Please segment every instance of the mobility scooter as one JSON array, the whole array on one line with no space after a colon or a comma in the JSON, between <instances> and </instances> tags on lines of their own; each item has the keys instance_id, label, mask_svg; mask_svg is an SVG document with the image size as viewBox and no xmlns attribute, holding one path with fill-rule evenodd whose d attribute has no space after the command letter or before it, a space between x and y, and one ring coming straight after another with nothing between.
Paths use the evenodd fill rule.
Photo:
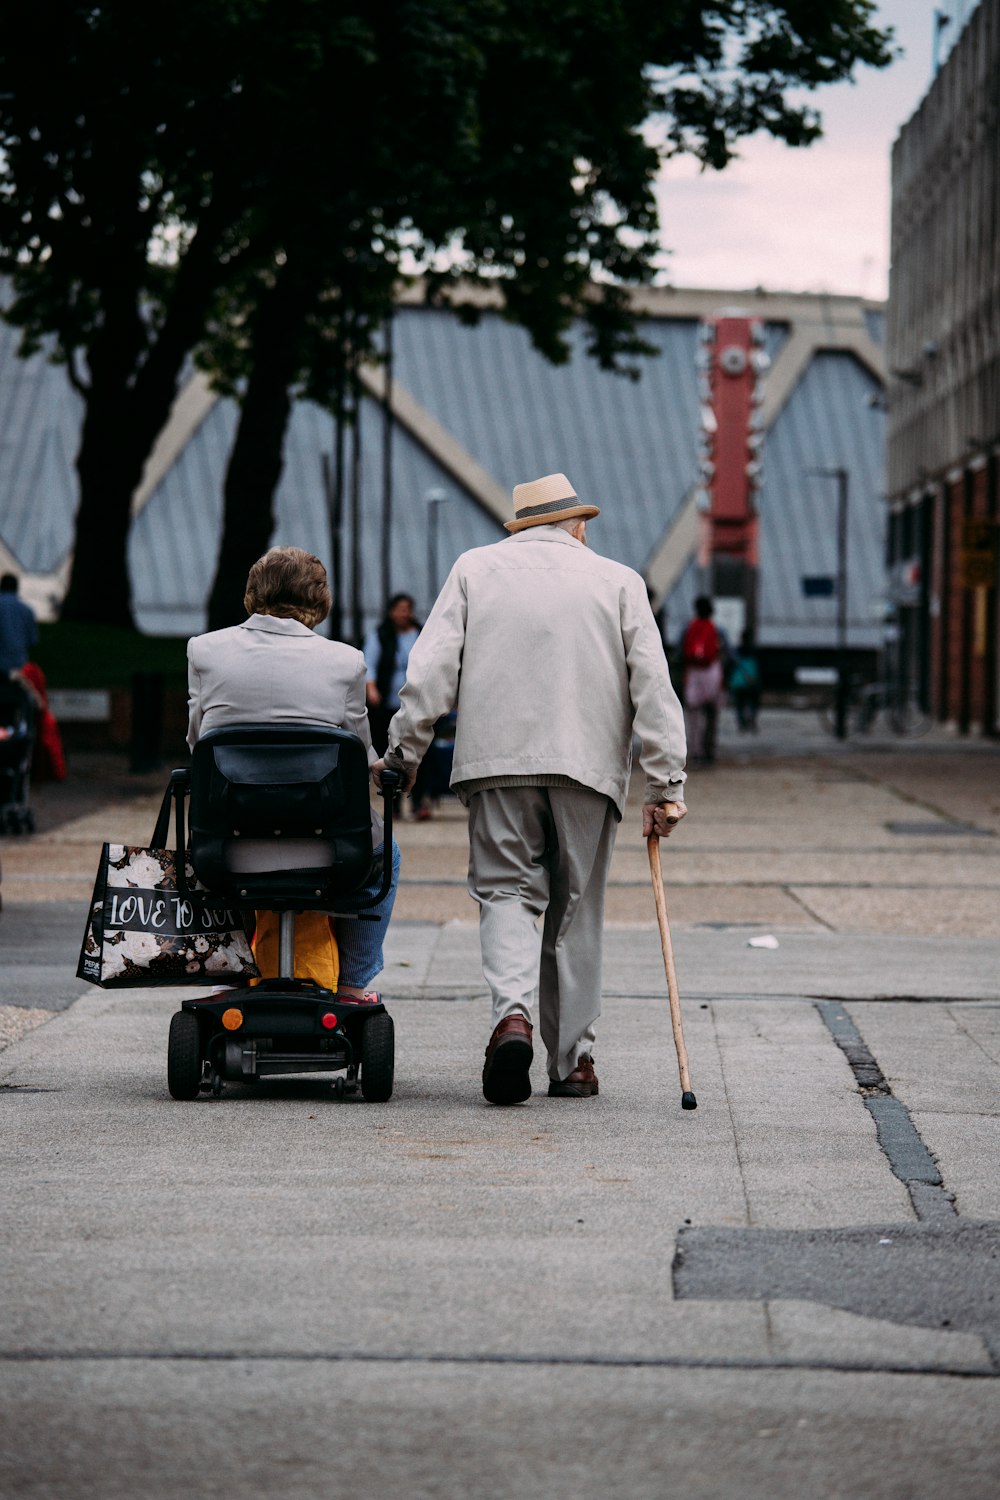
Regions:
<instances>
[{"instance_id":1,"label":"mobility scooter","mask_svg":"<svg viewBox=\"0 0 1000 1500\"><path fill-rule=\"evenodd\" d=\"M401 779L390 771L382 774L385 820L380 886L373 896L361 894L374 880L367 753L360 739L348 731L312 724L233 725L203 735L194 748L191 768L172 772L178 850L185 849L184 806L189 798L189 863L202 886L229 906L270 910L279 914L279 976L204 999L186 1000L171 1021L168 1046L168 1089L175 1100L194 1100L202 1091L220 1095L226 1082L251 1084L273 1074L338 1073L333 1085L337 1097L359 1090L367 1101L387 1101L392 1094L394 1070L394 1025L383 1005L344 1002L312 980L294 978L294 923L298 911L322 911L363 921L390 890L392 871L392 801Z\"/></svg>"}]
</instances>

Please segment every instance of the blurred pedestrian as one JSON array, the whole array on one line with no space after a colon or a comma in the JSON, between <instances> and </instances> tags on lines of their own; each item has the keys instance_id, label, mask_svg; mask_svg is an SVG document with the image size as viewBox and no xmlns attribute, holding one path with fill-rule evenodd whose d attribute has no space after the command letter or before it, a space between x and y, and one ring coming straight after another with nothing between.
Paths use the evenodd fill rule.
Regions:
<instances>
[{"instance_id":1,"label":"blurred pedestrian","mask_svg":"<svg viewBox=\"0 0 1000 1500\"><path fill-rule=\"evenodd\" d=\"M386 752L389 723L400 705L400 693L405 682L409 655L421 629L412 596L400 591L390 598L382 622L367 635L363 650L367 668L366 699L373 746L381 757ZM416 818L423 819L431 816L427 795L427 773L421 768L411 791L411 808Z\"/></svg>"},{"instance_id":2,"label":"blurred pedestrian","mask_svg":"<svg viewBox=\"0 0 1000 1500\"><path fill-rule=\"evenodd\" d=\"M695 616L686 629L680 646L684 675L683 683L685 715L688 728L688 742L692 761L710 765L715 758L718 715L724 688L722 640L712 618L714 611L712 600L705 594L695 599Z\"/></svg>"},{"instance_id":3,"label":"blurred pedestrian","mask_svg":"<svg viewBox=\"0 0 1000 1500\"><path fill-rule=\"evenodd\" d=\"M34 612L18 595L18 577L9 571L0 577L0 672L10 674L23 668L38 640L37 622Z\"/></svg>"},{"instance_id":4,"label":"blurred pedestrian","mask_svg":"<svg viewBox=\"0 0 1000 1500\"><path fill-rule=\"evenodd\" d=\"M586 519L600 514L596 506L581 502L562 473L516 486L510 539L471 550L459 557L410 656L400 710L391 723L385 765L412 777L442 713L458 708L452 786L469 809L470 893L479 906L483 970L492 994L492 1026L483 1073L483 1094L493 1104L515 1104L529 1098L535 998L546 1052L550 1097L587 1098L599 1093L592 1052L601 1004L603 914L608 868L628 789L633 729L641 741L640 762L646 777L642 835L662 837L684 816L684 724L641 576L588 550Z\"/></svg>"},{"instance_id":5,"label":"blurred pedestrian","mask_svg":"<svg viewBox=\"0 0 1000 1500\"><path fill-rule=\"evenodd\" d=\"M738 729L742 732L756 732L760 701L760 678L759 665L753 631L748 628L743 631L738 648L730 650L727 688L734 707Z\"/></svg>"}]
</instances>

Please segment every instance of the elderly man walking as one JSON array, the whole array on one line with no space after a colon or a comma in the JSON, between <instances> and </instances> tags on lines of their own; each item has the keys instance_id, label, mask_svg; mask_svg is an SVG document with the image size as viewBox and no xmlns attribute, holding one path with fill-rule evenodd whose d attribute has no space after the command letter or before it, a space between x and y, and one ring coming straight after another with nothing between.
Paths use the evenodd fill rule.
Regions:
<instances>
[{"instance_id":1,"label":"elderly man walking","mask_svg":"<svg viewBox=\"0 0 1000 1500\"><path fill-rule=\"evenodd\" d=\"M391 722L384 765L413 778L440 715L458 708L452 786L469 809L470 893L479 905L483 970L493 998L492 1028L483 1075L483 1095L494 1104L515 1104L529 1098L535 996L546 1050L550 1097L583 1098L599 1093L592 1055L601 997L603 914L608 868L628 789L633 731L641 741L640 763L646 778L642 832L663 837L684 814L685 727L643 581L636 572L587 550L586 522L600 510L580 501L565 475L555 474L515 487L511 538L459 556L411 654L399 709Z\"/></svg>"}]
</instances>

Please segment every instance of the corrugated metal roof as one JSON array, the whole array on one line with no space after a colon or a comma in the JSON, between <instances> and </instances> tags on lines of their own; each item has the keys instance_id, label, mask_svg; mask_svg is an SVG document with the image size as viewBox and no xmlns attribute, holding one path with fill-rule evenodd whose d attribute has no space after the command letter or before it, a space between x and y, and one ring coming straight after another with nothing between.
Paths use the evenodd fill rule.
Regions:
<instances>
[{"instance_id":1,"label":"corrugated metal roof","mask_svg":"<svg viewBox=\"0 0 1000 1500\"><path fill-rule=\"evenodd\" d=\"M24 361L17 354L21 331L0 322L0 537L25 572L48 574L56 570L72 544L74 517L78 500L74 462L79 443L82 403L70 385L64 370L52 364L43 351Z\"/></svg>"},{"instance_id":2,"label":"corrugated metal roof","mask_svg":"<svg viewBox=\"0 0 1000 1500\"><path fill-rule=\"evenodd\" d=\"M850 645L877 645L886 585L884 565L884 413L870 405L869 398L879 390L877 381L849 354L823 351L814 356L767 437L763 450L764 477L760 495L760 644L832 644L835 637L836 599L804 598L802 577L836 574L837 481L808 473L811 468L845 468L848 473L848 598Z\"/></svg>"},{"instance_id":3,"label":"corrugated metal roof","mask_svg":"<svg viewBox=\"0 0 1000 1500\"><path fill-rule=\"evenodd\" d=\"M136 617L141 628L155 634L194 633L205 628L205 605L215 571L222 512L222 485L238 414L235 402L219 401L149 500L133 526L129 547ZM392 448L394 512L390 588L412 592L424 613L430 604L426 495L432 489L446 496L437 513L437 586L461 551L499 539L503 530L436 465L407 432L395 425ZM295 406L286 440L284 469L276 499L277 523L270 543L307 547L331 566L330 530L322 477L322 457L333 453L334 425L331 416L312 403L302 402ZM361 601L367 625L381 616L382 411L378 404L367 398L362 403ZM343 597L347 610L349 606L350 504L345 495Z\"/></svg>"},{"instance_id":4,"label":"corrugated metal roof","mask_svg":"<svg viewBox=\"0 0 1000 1500\"><path fill-rule=\"evenodd\" d=\"M526 332L487 312L476 327L465 327L454 316L428 309L406 308L398 314L395 336L397 378L506 487L552 472L565 471L580 496L602 507L600 526L594 528L594 546L615 559L640 568L685 496L696 467L698 408L694 361L698 327L694 320L644 319L641 335L660 351L658 358L641 360L642 375L638 382L602 371L585 353L582 329L570 334L572 357L567 365L554 367L532 348Z\"/></svg>"},{"instance_id":5,"label":"corrugated metal roof","mask_svg":"<svg viewBox=\"0 0 1000 1500\"><path fill-rule=\"evenodd\" d=\"M462 551L500 539L503 530L446 475L407 432L396 423L392 429L393 517L389 591L405 590L413 594L419 610L426 613L454 560ZM334 426L331 416L309 402L298 407L286 452L286 466L278 496L278 523L274 540L309 547L326 560L330 557L329 526L321 477L321 454L333 454ZM381 597L381 542L383 414L377 402L365 398L361 412L362 469L360 578L362 606L367 625L381 617L385 602ZM434 563L436 586L429 587L428 522L427 492L438 491L446 498L436 509L437 554ZM350 499L345 493L342 595L349 610Z\"/></svg>"},{"instance_id":6,"label":"corrugated metal roof","mask_svg":"<svg viewBox=\"0 0 1000 1500\"><path fill-rule=\"evenodd\" d=\"M601 520L590 529L595 548L640 570L696 477L698 410L695 360L697 325L689 320L646 320L641 333L661 351L660 357L642 361L642 378L634 383L604 372L584 354L582 333L573 335L573 357L567 366L554 368L532 349L526 333L487 313L473 329L440 312L405 308L397 318L397 376L506 486L557 468L566 471L580 494L602 505ZM885 585L883 566L883 415L867 403L879 385L849 354L823 352L815 356L766 438L762 454L760 619L762 644L833 644L835 605L802 596L801 576L835 572L835 498L823 495L833 481L802 478L805 468L843 466L849 469L852 499L848 565L851 638L858 644L874 644ZM665 606L670 623L688 618L698 586L697 570L689 566ZM788 335L787 325L767 324L766 347L774 359Z\"/></svg>"},{"instance_id":7,"label":"corrugated metal roof","mask_svg":"<svg viewBox=\"0 0 1000 1500\"><path fill-rule=\"evenodd\" d=\"M236 403L219 401L203 421L132 524L129 541L129 558L135 618L141 630L154 634L194 634L204 629L206 603L216 565L222 516L222 483L236 424Z\"/></svg>"},{"instance_id":8,"label":"corrugated metal roof","mask_svg":"<svg viewBox=\"0 0 1000 1500\"><path fill-rule=\"evenodd\" d=\"M603 507L590 539L597 550L641 570L695 481L698 422L695 319L645 319L642 332L661 354L643 362L638 383L602 371L585 355L582 329L572 331L570 363L554 368L532 349L527 334L490 312L472 329L446 312L407 306L397 314L395 377L504 488L561 468L582 495ZM878 383L846 353L819 352L808 366L765 441L761 507L761 640L773 644L833 644L835 602L803 597L802 577L835 572L835 483L805 474L807 468L846 466L850 472L849 591L852 642L873 645L884 590L882 476L883 413L867 404ZM70 548L77 495L73 466L82 408L63 371L39 355L25 362L16 357L18 332L0 324L0 537L28 572L52 573ZM234 403L220 400L196 431L136 519L129 544L137 620L148 632L188 634L203 628L219 538L222 484L236 420ZM412 591L422 612L429 606L427 491L442 490L447 500L438 510L438 583L461 551L501 537L498 523L445 471L411 432L396 424L393 441L395 511L390 587ZM274 540L298 543L329 559L330 549L320 457L333 449L333 420L312 403L298 403L288 433ZM362 594L366 624L381 614L382 410L368 397L363 404ZM697 586L696 569L688 567L667 603L671 632L686 617ZM787 324L767 324L767 345L774 356L787 336ZM877 336L882 315L866 308L869 330Z\"/></svg>"}]
</instances>

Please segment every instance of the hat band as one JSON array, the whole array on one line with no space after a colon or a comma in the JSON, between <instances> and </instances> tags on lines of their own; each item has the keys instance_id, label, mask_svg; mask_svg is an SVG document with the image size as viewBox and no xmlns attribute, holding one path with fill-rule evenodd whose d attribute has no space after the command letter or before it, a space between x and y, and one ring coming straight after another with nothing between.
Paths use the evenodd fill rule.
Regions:
<instances>
[{"instance_id":1,"label":"hat band","mask_svg":"<svg viewBox=\"0 0 1000 1500\"><path fill-rule=\"evenodd\" d=\"M575 494L563 499L535 506L523 507L515 511L515 519L519 520L540 516L564 509L569 505L581 503Z\"/></svg>"}]
</instances>

